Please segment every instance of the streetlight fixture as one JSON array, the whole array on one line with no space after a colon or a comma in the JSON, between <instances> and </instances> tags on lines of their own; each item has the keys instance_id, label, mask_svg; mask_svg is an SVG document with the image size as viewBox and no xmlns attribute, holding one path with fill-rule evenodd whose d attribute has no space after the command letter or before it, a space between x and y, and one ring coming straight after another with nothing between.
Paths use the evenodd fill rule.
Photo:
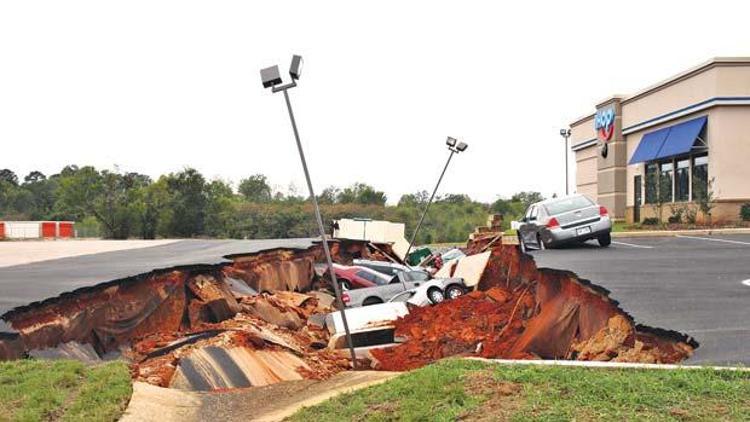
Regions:
<instances>
[{"instance_id":1,"label":"streetlight fixture","mask_svg":"<svg viewBox=\"0 0 750 422\"><path fill-rule=\"evenodd\" d=\"M564 142L565 164L565 190L566 196L569 195L569 183L568 176L569 178L568 161L568 140L571 135L571 129L567 128L568 129L560 129L560 135L564 138L565 144Z\"/></svg>"},{"instance_id":2,"label":"streetlight fixture","mask_svg":"<svg viewBox=\"0 0 750 422\"><path fill-rule=\"evenodd\" d=\"M339 305L347 342L350 351L353 369L357 369L356 356L343 302L341 296L341 287L334 272L333 263L325 232L317 199L314 190L303 150L289 97L288 90L296 86L296 81L300 78L303 61L301 56L294 54L289 72L292 82L283 85L278 66L267 67L260 71L264 88L271 88L273 93L283 92L285 99L303 170L305 175L310 197L314 205L315 214L327 263L328 269L338 305Z\"/></svg>"},{"instance_id":3,"label":"streetlight fixture","mask_svg":"<svg viewBox=\"0 0 750 422\"><path fill-rule=\"evenodd\" d=\"M404 258L406 261L413 246L424 219L433 200L440 184L451 160L454 154L465 151L468 147L467 143L458 141L454 138L449 136L446 141L450 154L435 187L429 200L427 203L413 234Z\"/></svg>"}]
</instances>

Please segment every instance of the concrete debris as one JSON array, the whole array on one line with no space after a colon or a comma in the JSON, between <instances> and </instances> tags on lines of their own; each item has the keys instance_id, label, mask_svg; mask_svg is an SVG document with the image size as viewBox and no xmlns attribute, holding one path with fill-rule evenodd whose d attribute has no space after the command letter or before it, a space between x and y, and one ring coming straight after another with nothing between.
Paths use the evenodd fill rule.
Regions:
<instances>
[{"instance_id":1,"label":"concrete debris","mask_svg":"<svg viewBox=\"0 0 750 422\"><path fill-rule=\"evenodd\" d=\"M34 358L41 359L55 360L60 359L70 359L75 360L89 364L93 364L100 363L102 360L91 344L83 344L73 341L61 344L54 348L36 349L29 352L29 356Z\"/></svg>"},{"instance_id":2,"label":"concrete debris","mask_svg":"<svg viewBox=\"0 0 750 422\"><path fill-rule=\"evenodd\" d=\"M246 347L225 348L210 346L195 351L181 360L170 382L170 387L184 390L203 391L209 391L256 386L262 386L282 381L303 380L297 369L308 369L306 364L300 358L286 351L270 350L256 350Z\"/></svg>"}]
</instances>

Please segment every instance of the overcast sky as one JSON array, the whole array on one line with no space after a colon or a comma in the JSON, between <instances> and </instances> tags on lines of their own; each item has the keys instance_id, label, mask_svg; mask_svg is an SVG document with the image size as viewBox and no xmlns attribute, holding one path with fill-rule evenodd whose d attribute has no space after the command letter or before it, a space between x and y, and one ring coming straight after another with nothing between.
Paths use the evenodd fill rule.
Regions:
<instances>
[{"instance_id":1,"label":"overcast sky","mask_svg":"<svg viewBox=\"0 0 750 422\"><path fill-rule=\"evenodd\" d=\"M385 191L393 203L404 193L432 188L448 154L443 142L448 134L469 143L469 149L452 161L440 192L462 192L485 202L523 190L538 190L547 195L564 190L563 146L558 129L592 110L596 102L612 94L633 92L716 56L749 56L748 1L634 1L474 2L402 1L356 2L142 1L113 2L0 1L0 168L11 168L22 176L34 169L50 175L70 163L157 175L193 166L209 177L235 182L248 175L262 172L283 191L292 182L304 193L305 184L282 95L263 90L258 70L277 63L285 73L293 53L306 59L300 84L290 92L316 189L362 181Z\"/></svg>"}]
</instances>

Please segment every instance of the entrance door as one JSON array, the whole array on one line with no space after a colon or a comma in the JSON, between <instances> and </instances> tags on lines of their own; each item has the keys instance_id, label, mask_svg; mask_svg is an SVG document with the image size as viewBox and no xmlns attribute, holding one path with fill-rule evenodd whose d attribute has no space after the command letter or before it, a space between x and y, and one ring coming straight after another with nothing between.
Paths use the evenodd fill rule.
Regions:
<instances>
[{"instance_id":1,"label":"entrance door","mask_svg":"<svg viewBox=\"0 0 750 422\"><path fill-rule=\"evenodd\" d=\"M642 176L637 174L634 178L634 184L633 188L634 196L633 219L634 223L638 223L641 221L640 216L640 209L642 201Z\"/></svg>"}]
</instances>

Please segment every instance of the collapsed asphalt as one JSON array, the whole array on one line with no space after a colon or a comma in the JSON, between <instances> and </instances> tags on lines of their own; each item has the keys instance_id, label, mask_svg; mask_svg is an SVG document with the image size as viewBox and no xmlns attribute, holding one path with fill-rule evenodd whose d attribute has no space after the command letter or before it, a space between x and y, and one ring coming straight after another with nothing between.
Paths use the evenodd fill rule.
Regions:
<instances>
[{"instance_id":1,"label":"collapsed asphalt","mask_svg":"<svg viewBox=\"0 0 750 422\"><path fill-rule=\"evenodd\" d=\"M0 315L16 307L53 297L83 287L91 286L105 282L149 272L155 269L169 268L174 266L206 264L211 265L229 261L223 256L235 254L256 252L262 250L282 247L293 248L308 248L314 239L270 239L268 240L186 240L159 246L110 252L51 260L21 265L0 268ZM0 332L4 328L0 322Z\"/></svg>"},{"instance_id":2,"label":"collapsed asphalt","mask_svg":"<svg viewBox=\"0 0 750 422\"><path fill-rule=\"evenodd\" d=\"M532 252L538 266L575 271L581 278L589 279L611 291L611 297L619 301L622 308L636 317L636 322L654 326L667 327L692 335L700 344L693 357L685 363L700 364L750 364L750 287L743 285L742 281L750 278L750 235L640 238L616 238L610 248L599 248L594 241L581 246Z\"/></svg>"},{"instance_id":3,"label":"collapsed asphalt","mask_svg":"<svg viewBox=\"0 0 750 422\"><path fill-rule=\"evenodd\" d=\"M532 252L539 266L570 270L609 289L624 309L634 315L639 323L667 327L692 335L702 344L689 363L750 364L750 306L750 288L741 283L750 277L750 236L715 236L704 239L698 237L680 237L616 239L609 249L600 248L593 244L563 249ZM247 253L275 247L308 247L312 239L286 239L282 240L223 241L219 240L188 240L161 246L60 259L10 267L0 268L0 315L17 306L56 296L79 288L172 266L196 264L214 264L226 261L223 256L238 253Z\"/></svg>"}]
</instances>

